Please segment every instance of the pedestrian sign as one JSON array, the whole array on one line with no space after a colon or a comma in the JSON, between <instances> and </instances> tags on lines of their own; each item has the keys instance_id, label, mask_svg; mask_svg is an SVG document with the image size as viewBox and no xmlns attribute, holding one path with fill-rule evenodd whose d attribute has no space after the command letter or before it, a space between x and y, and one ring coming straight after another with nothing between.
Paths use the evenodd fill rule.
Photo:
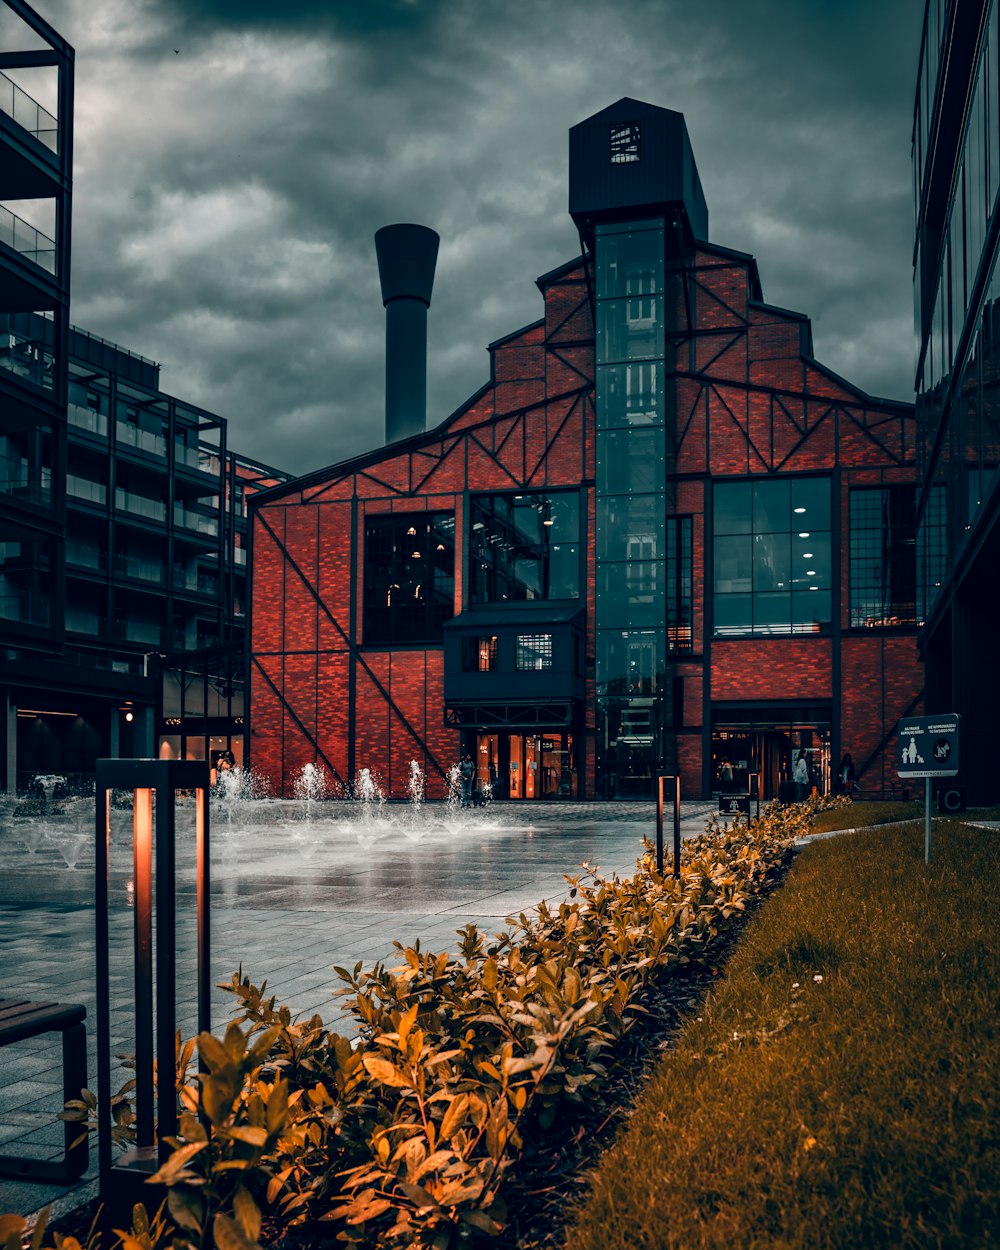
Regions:
<instances>
[{"instance_id":1,"label":"pedestrian sign","mask_svg":"<svg viewBox=\"0 0 1000 1250\"><path fill-rule=\"evenodd\" d=\"M936 716L904 718L898 722L897 772L901 779L952 777L959 772L959 714L944 713Z\"/></svg>"}]
</instances>

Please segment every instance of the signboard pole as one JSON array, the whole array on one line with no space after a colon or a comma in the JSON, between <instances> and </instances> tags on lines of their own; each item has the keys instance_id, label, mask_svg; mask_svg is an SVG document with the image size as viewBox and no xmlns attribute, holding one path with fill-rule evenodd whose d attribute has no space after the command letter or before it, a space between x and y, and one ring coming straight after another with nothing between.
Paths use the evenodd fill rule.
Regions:
<instances>
[{"instance_id":1,"label":"signboard pole","mask_svg":"<svg viewBox=\"0 0 1000 1250\"><path fill-rule=\"evenodd\" d=\"M925 864L929 864L931 859L931 799L932 779L928 776L925 780Z\"/></svg>"},{"instance_id":2,"label":"signboard pole","mask_svg":"<svg viewBox=\"0 0 1000 1250\"><path fill-rule=\"evenodd\" d=\"M931 862L931 792L933 779L955 777L959 772L960 716L955 713L940 713L934 716L903 718L897 724L897 773L901 780L924 778L925 782L925 864Z\"/></svg>"}]
</instances>

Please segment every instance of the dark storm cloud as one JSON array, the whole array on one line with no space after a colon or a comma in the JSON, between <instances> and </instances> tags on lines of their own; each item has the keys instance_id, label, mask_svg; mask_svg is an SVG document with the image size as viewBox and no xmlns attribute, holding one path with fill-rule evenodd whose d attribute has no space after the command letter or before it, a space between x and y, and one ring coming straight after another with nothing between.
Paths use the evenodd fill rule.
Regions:
<instances>
[{"instance_id":1,"label":"dark storm cloud","mask_svg":"<svg viewBox=\"0 0 1000 1250\"><path fill-rule=\"evenodd\" d=\"M163 387L228 418L232 446L280 466L303 472L372 446L382 429L383 321L372 236L386 222L413 219L438 229L442 242L429 325L428 420L442 419L487 378L486 343L541 315L534 278L576 254L578 243L566 210L566 132L571 125L625 94L685 112L709 206L712 239L757 255L767 299L813 316L817 357L871 392L907 398L911 386L909 136L919 8L915 0L811 5L789 0L720 3L508 2L265 4L168 0L56 0L43 14L78 47L73 318L77 323L163 362Z\"/></svg>"}]
</instances>

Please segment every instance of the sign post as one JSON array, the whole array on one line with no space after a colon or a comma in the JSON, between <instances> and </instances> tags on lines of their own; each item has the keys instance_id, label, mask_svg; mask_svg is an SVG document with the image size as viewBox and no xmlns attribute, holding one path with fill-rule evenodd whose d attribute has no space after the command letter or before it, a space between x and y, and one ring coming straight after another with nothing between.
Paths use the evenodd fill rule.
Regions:
<instances>
[{"instance_id":1,"label":"sign post","mask_svg":"<svg viewBox=\"0 0 1000 1250\"><path fill-rule=\"evenodd\" d=\"M959 770L959 734L960 716L955 713L942 713L936 716L904 718L898 722L897 771L900 780L925 778L925 863L930 863L931 851L931 791L933 778L955 777Z\"/></svg>"}]
</instances>

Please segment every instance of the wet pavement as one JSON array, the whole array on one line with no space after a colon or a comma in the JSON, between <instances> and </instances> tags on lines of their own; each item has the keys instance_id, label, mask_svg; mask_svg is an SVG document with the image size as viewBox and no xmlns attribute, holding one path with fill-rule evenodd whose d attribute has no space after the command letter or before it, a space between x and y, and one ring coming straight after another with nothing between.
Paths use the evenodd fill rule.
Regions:
<instances>
[{"instance_id":1,"label":"wet pavement","mask_svg":"<svg viewBox=\"0 0 1000 1250\"><path fill-rule=\"evenodd\" d=\"M352 1030L331 992L340 985L332 967L395 961L394 939L439 951L456 949L456 931L473 922L491 934L505 927L506 918L567 893L566 877L585 862L607 874L630 875L645 837L655 837L655 812L652 803L585 804L498 803L460 813L443 804L389 805L367 819L358 819L356 804L255 803L213 811L211 825L212 982L227 982L238 968L297 1013L319 1013L327 1023ZM86 1005L91 1083L96 1084L92 801L80 800L31 818L7 809L0 830L0 996ZM57 1034L0 1048L0 1153L50 1157L61 1148L61 1061ZM128 812L115 812L111 832L112 1027L115 1052L134 1050L130 953L133 913ZM179 1028L186 1037L194 1033L195 880L190 812L178 811L177 983ZM0 1211L27 1214L56 1199L57 1210L87 1200L95 1191L96 1143L91 1143L91 1171L73 1188L0 1180ZM703 832L710 803L682 804L682 836ZM230 994L213 992L212 1027L223 1029L233 1002ZM671 830L666 831L668 863Z\"/></svg>"}]
</instances>

